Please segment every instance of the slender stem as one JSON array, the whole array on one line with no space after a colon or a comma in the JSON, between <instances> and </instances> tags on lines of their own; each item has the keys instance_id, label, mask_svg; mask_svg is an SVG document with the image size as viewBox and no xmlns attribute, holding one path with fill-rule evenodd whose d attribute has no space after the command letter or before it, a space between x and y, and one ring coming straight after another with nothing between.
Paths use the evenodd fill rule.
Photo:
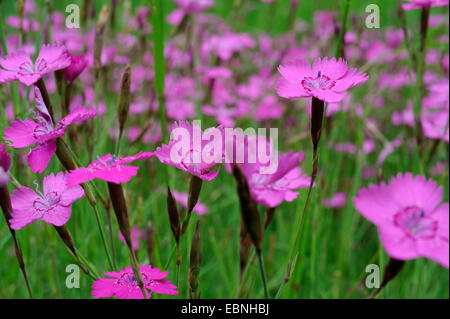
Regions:
<instances>
[{"instance_id":1,"label":"slender stem","mask_svg":"<svg viewBox=\"0 0 450 319\"><path fill-rule=\"evenodd\" d=\"M178 288L179 284L180 271L181 259L181 252L180 245L181 244L177 243L176 248L177 255L176 264L177 269L176 272L176 285Z\"/></svg>"},{"instance_id":2,"label":"slender stem","mask_svg":"<svg viewBox=\"0 0 450 319\"><path fill-rule=\"evenodd\" d=\"M151 14L151 21L153 28L154 57L155 73L155 77L154 84L158 103L159 119L161 127L163 142L164 143L168 142L167 126L167 122L164 105L165 83L166 63L164 53L164 25L162 7L162 0L152 0L151 3L152 7ZM167 165L162 165L166 184L168 187L170 181L168 168Z\"/></svg>"},{"instance_id":3,"label":"slender stem","mask_svg":"<svg viewBox=\"0 0 450 319\"><path fill-rule=\"evenodd\" d=\"M292 267L295 263L294 264L294 260L304 221L306 212L308 207L311 196L312 189L317 176L318 171L319 159L319 155L318 148L321 136L324 113L324 102L314 97L312 99L311 135L313 146L313 160L311 178L306 199L304 205L303 209L297 224L296 231L295 239L291 248L291 250L287 268L285 278L289 278L293 270ZM286 283L285 281L280 288L279 293L281 293L284 286Z\"/></svg>"},{"instance_id":4,"label":"slender stem","mask_svg":"<svg viewBox=\"0 0 450 319\"><path fill-rule=\"evenodd\" d=\"M108 261L111 268L114 269L114 264L111 257L109 250L107 247L107 245L103 229L102 224L100 220L100 218L97 207L96 205L91 205L93 208L95 214L96 220L99 230L103 244L105 251L107 255Z\"/></svg>"},{"instance_id":5,"label":"slender stem","mask_svg":"<svg viewBox=\"0 0 450 319\"><path fill-rule=\"evenodd\" d=\"M413 106L415 122L415 126L414 127L416 135L416 140L417 146L414 150L415 154L414 158L418 161L419 171L422 174L424 169L423 167L422 154L423 149L422 132L422 127L420 119L421 114L422 110L423 84L423 79L425 68L426 43L428 28L428 23L430 12L430 7L429 6L422 8L421 14L420 43L418 55L417 65L416 92L415 100Z\"/></svg>"},{"instance_id":6,"label":"slender stem","mask_svg":"<svg viewBox=\"0 0 450 319\"><path fill-rule=\"evenodd\" d=\"M267 287L267 280L264 262L261 251L257 251L257 255L259 263L262 280L263 281L264 293L265 299L269 299L269 295Z\"/></svg>"},{"instance_id":7,"label":"slender stem","mask_svg":"<svg viewBox=\"0 0 450 319\"><path fill-rule=\"evenodd\" d=\"M335 54L336 57L341 57L342 55L342 47L345 33L347 20L348 18L350 4L350 0L346 0L343 19L341 25L340 31L339 32L338 41Z\"/></svg>"},{"instance_id":8,"label":"slender stem","mask_svg":"<svg viewBox=\"0 0 450 319\"><path fill-rule=\"evenodd\" d=\"M7 55L8 53L5 36L4 30L3 17L3 11L1 1L0 2L0 35L1 43L4 55Z\"/></svg>"},{"instance_id":9,"label":"slender stem","mask_svg":"<svg viewBox=\"0 0 450 319\"><path fill-rule=\"evenodd\" d=\"M115 251L114 239L113 232L112 223L111 214L109 210L107 210L107 218L109 233L111 249L112 260L114 268L115 269L117 270L117 263Z\"/></svg>"},{"instance_id":10,"label":"slender stem","mask_svg":"<svg viewBox=\"0 0 450 319\"><path fill-rule=\"evenodd\" d=\"M169 266L172 259L175 254L177 248L176 247L175 245L172 249L168 259L163 269L167 269Z\"/></svg>"}]
</instances>

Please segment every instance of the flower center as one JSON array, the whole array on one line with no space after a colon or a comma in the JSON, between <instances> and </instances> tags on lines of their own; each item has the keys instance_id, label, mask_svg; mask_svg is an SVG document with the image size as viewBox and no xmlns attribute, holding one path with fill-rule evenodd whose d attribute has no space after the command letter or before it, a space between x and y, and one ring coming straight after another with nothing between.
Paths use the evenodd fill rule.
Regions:
<instances>
[{"instance_id":1,"label":"flower center","mask_svg":"<svg viewBox=\"0 0 450 319\"><path fill-rule=\"evenodd\" d=\"M251 175L251 183L254 185L258 185L260 186L268 183L270 179L270 175L266 174L266 175L255 173Z\"/></svg>"},{"instance_id":2,"label":"flower center","mask_svg":"<svg viewBox=\"0 0 450 319\"><path fill-rule=\"evenodd\" d=\"M38 60L37 59L35 66L35 72L39 73L43 73L47 70L48 66L48 64L46 60L42 58Z\"/></svg>"},{"instance_id":3,"label":"flower center","mask_svg":"<svg viewBox=\"0 0 450 319\"><path fill-rule=\"evenodd\" d=\"M97 162L95 164L96 168L101 169L106 169L111 167L116 166L116 161L117 157L113 155L112 157L107 160L103 160L99 158L97 158Z\"/></svg>"},{"instance_id":4,"label":"flower center","mask_svg":"<svg viewBox=\"0 0 450 319\"><path fill-rule=\"evenodd\" d=\"M23 62L19 67L19 73L22 75L33 73L35 73L34 67L32 63L28 62Z\"/></svg>"},{"instance_id":5,"label":"flower center","mask_svg":"<svg viewBox=\"0 0 450 319\"><path fill-rule=\"evenodd\" d=\"M435 235L438 228L438 222L428 217L422 209L416 206L411 206L403 209L395 214L394 219L394 224L402 229L409 235L413 237L420 238L433 238Z\"/></svg>"},{"instance_id":6,"label":"flower center","mask_svg":"<svg viewBox=\"0 0 450 319\"><path fill-rule=\"evenodd\" d=\"M200 150L190 149L190 150L186 152L181 160L181 164L186 170L192 169L196 171L200 171L200 165L202 158L202 154Z\"/></svg>"},{"instance_id":7,"label":"flower center","mask_svg":"<svg viewBox=\"0 0 450 319\"><path fill-rule=\"evenodd\" d=\"M61 200L61 196L58 192L52 191L44 195L43 196L40 192L40 197L33 202L33 206L36 211L43 212L49 212L59 205Z\"/></svg>"},{"instance_id":8,"label":"flower center","mask_svg":"<svg viewBox=\"0 0 450 319\"><path fill-rule=\"evenodd\" d=\"M313 78L314 77L306 77L300 82L303 87L307 92L311 92L317 90L328 90L335 86L336 82L331 80L328 76L324 75L319 71L317 77Z\"/></svg>"},{"instance_id":9,"label":"flower center","mask_svg":"<svg viewBox=\"0 0 450 319\"><path fill-rule=\"evenodd\" d=\"M126 273L128 274L124 274L119 280L119 284L129 286L137 286L137 280L134 274L130 273Z\"/></svg>"},{"instance_id":10,"label":"flower center","mask_svg":"<svg viewBox=\"0 0 450 319\"><path fill-rule=\"evenodd\" d=\"M133 287L137 287L138 286L137 279L134 274L133 272L126 272L128 273L124 273L116 282L116 284L123 286ZM145 273L141 272L142 278L145 285L148 281L151 281Z\"/></svg>"},{"instance_id":11,"label":"flower center","mask_svg":"<svg viewBox=\"0 0 450 319\"><path fill-rule=\"evenodd\" d=\"M35 129L33 133L33 137L37 140L40 140L40 138L45 136L50 133L53 129L52 125L50 124L40 123Z\"/></svg>"}]
</instances>

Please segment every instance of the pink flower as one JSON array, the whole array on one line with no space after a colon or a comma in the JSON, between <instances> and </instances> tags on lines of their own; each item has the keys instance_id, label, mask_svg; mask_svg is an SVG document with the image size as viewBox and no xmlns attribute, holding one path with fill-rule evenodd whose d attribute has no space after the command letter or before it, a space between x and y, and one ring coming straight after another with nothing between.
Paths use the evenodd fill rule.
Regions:
<instances>
[{"instance_id":1,"label":"pink flower","mask_svg":"<svg viewBox=\"0 0 450 319\"><path fill-rule=\"evenodd\" d=\"M38 110L34 115L34 121L28 118L24 122L19 119L11 122L11 126L5 128L5 140L12 141L9 145L15 148L22 148L37 144L36 148L32 149L28 155L28 164L33 172L43 172L46 168L56 150L56 139L64 135L68 125L86 120L96 116L96 110L85 107L79 107L74 110L55 125L53 123L42 99L39 89L35 86L36 106Z\"/></svg>"},{"instance_id":2,"label":"pink flower","mask_svg":"<svg viewBox=\"0 0 450 319\"><path fill-rule=\"evenodd\" d=\"M445 163L443 162L438 162L437 164L429 169L429 173L432 175L440 175L444 173L445 171Z\"/></svg>"},{"instance_id":3,"label":"pink flower","mask_svg":"<svg viewBox=\"0 0 450 319\"><path fill-rule=\"evenodd\" d=\"M179 192L175 190L172 191L173 196L175 199L182 207L187 208L188 206L188 194L186 193ZM196 205L193 209L193 211L199 215L209 214L209 209L203 204L199 201L198 201Z\"/></svg>"},{"instance_id":4,"label":"pink flower","mask_svg":"<svg viewBox=\"0 0 450 319\"><path fill-rule=\"evenodd\" d=\"M178 131L180 134L177 139L173 139L169 141L168 145L164 144L156 149L155 154L158 159L163 163L177 168L198 177L203 180L210 181L217 177L219 170L215 171L209 171L208 169L221 162L222 150L222 143L217 145L218 140L208 141L203 140L203 136L210 130L222 130L222 128L211 128L203 132L199 126L183 121L175 123L171 132ZM203 157L205 153L210 153L211 161L205 161ZM194 135L198 136L198 146L196 137ZM206 152L209 148L211 152Z\"/></svg>"},{"instance_id":5,"label":"pink flower","mask_svg":"<svg viewBox=\"0 0 450 319\"><path fill-rule=\"evenodd\" d=\"M29 18L23 18L22 24L23 30L24 31L29 32L27 31L31 31L35 32L38 31L40 26L38 21L32 20L27 19ZM6 19L6 23L12 27L18 29L20 28L20 18L17 16L8 16Z\"/></svg>"},{"instance_id":6,"label":"pink flower","mask_svg":"<svg viewBox=\"0 0 450 319\"><path fill-rule=\"evenodd\" d=\"M172 25L176 25L180 24L186 14L199 12L208 9L214 5L214 0L173 0L181 7L170 13L166 20Z\"/></svg>"},{"instance_id":7,"label":"pink flower","mask_svg":"<svg viewBox=\"0 0 450 319\"><path fill-rule=\"evenodd\" d=\"M5 186L8 182L10 178L9 173L8 173L11 163L11 158L9 154L7 152L5 147L3 143L0 143L0 187L1 187Z\"/></svg>"},{"instance_id":8,"label":"pink flower","mask_svg":"<svg viewBox=\"0 0 450 319\"><path fill-rule=\"evenodd\" d=\"M258 170L248 169L253 165L244 165L244 174L246 175L252 197L259 204L269 207L277 207L284 201L290 202L294 200L298 197L299 193L293 190L300 188L308 188L310 183L310 178L305 174L303 174L301 168L297 166L302 160L304 156L302 152L288 152L290 153L280 154L278 167L275 173L271 174L260 174Z\"/></svg>"},{"instance_id":9,"label":"pink flower","mask_svg":"<svg viewBox=\"0 0 450 319\"><path fill-rule=\"evenodd\" d=\"M136 227L133 227L131 232L132 242L132 246L133 250L137 251L139 247L139 236L140 234L142 238L143 237L145 236L145 232L141 233L139 230L139 228L135 226ZM126 244L126 243L125 239L120 231L119 230L118 236L120 241Z\"/></svg>"},{"instance_id":10,"label":"pink flower","mask_svg":"<svg viewBox=\"0 0 450 319\"><path fill-rule=\"evenodd\" d=\"M322 59L318 58L313 63L312 68L308 61L304 60L298 60L294 62L289 62L284 66L279 66L279 71L282 75L276 92L282 97L287 98L298 98L315 97L325 102L333 103L341 101L344 97L347 89L365 83L368 79L367 74L358 72L356 68L352 69L348 69L347 63L341 57L337 62L335 58L329 59L326 57Z\"/></svg>"},{"instance_id":11,"label":"pink flower","mask_svg":"<svg viewBox=\"0 0 450 319\"><path fill-rule=\"evenodd\" d=\"M117 272L108 272L104 274L111 278L100 278L95 281L92 286L92 294L94 298L99 298L116 297L119 299L143 299L143 295L138 285L132 269L130 266ZM150 292L154 292L159 294L176 295L178 294L177 287L168 280L164 280L168 275L167 271L162 272L157 268L152 268L150 265L146 266L140 265L139 267L145 287L148 291L146 297L151 298Z\"/></svg>"},{"instance_id":12,"label":"pink flower","mask_svg":"<svg viewBox=\"0 0 450 319\"><path fill-rule=\"evenodd\" d=\"M437 111L428 110L424 110L421 118L422 128L425 136L432 139L441 139L448 143L449 143L449 109L442 109Z\"/></svg>"},{"instance_id":13,"label":"pink flower","mask_svg":"<svg viewBox=\"0 0 450 319\"><path fill-rule=\"evenodd\" d=\"M402 124L407 125L414 128L415 122L413 108L412 102L408 100L406 108L402 110L397 112L393 112L391 118L393 124L397 126Z\"/></svg>"},{"instance_id":14,"label":"pink flower","mask_svg":"<svg viewBox=\"0 0 450 319\"><path fill-rule=\"evenodd\" d=\"M93 163L89 164L87 168L83 167L70 171L67 175L68 185L75 185L87 182L96 178L109 182L117 184L128 182L132 177L136 175L139 168L138 166L125 165L123 164L137 160L150 158L154 156L154 152L141 152L133 156L118 158L110 154L108 154L93 161Z\"/></svg>"},{"instance_id":15,"label":"pink flower","mask_svg":"<svg viewBox=\"0 0 450 319\"><path fill-rule=\"evenodd\" d=\"M46 74L61 69L63 69L70 65L70 55L64 46L54 45L44 45L41 49L35 63L32 62L29 55L23 51L18 51L0 59L0 83L10 82L17 80L26 85L31 85L35 83Z\"/></svg>"},{"instance_id":16,"label":"pink flower","mask_svg":"<svg viewBox=\"0 0 450 319\"><path fill-rule=\"evenodd\" d=\"M431 259L448 268L449 264L449 203L441 204L443 187L438 187L434 181L428 180L421 175L415 177L410 173L398 175L390 180L388 184L370 185L368 189L359 190L354 200L356 210L378 227L381 241L386 251L391 257L401 260L408 260L420 257L425 257Z\"/></svg>"},{"instance_id":17,"label":"pink flower","mask_svg":"<svg viewBox=\"0 0 450 319\"><path fill-rule=\"evenodd\" d=\"M64 69L64 75L67 82L73 82L83 71L86 67L88 62L85 56L84 55L72 56L71 54L71 63L68 67Z\"/></svg>"},{"instance_id":18,"label":"pink flower","mask_svg":"<svg viewBox=\"0 0 450 319\"><path fill-rule=\"evenodd\" d=\"M344 206L346 202L346 196L345 194L341 192L338 192L333 195L333 196L329 198L325 198L323 202L324 207L335 209L336 209L340 208Z\"/></svg>"},{"instance_id":19,"label":"pink flower","mask_svg":"<svg viewBox=\"0 0 450 319\"><path fill-rule=\"evenodd\" d=\"M203 55L207 55L213 53L219 57L222 61L228 61L236 53L238 53L248 48L252 48L255 46L255 42L249 34L245 33L234 33L228 32L222 35L213 35L202 43L201 52Z\"/></svg>"},{"instance_id":20,"label":"pink flower","mask_svg":"<svg viewBox=\"0 0 450 319\"><path fill-rule=\"evenodd\" d=\"M385 142L383 148L379 154L379 155L377 159L376 165L380 167L384 162L388 156L394 152L396 148L403 144L403 137L404 136L400 135L399 136L395 138L392 142L388 141Z\"/></svg>"},{"instance_id":21,"label":"pink flower","mask_svg":"<svg viewBox=\"0 0 450 319\"><path fill-rule=\"evenodd\" d=\"M53 173L48 176L44 177L43 184L43 193L36 189L36 191L24 186L20 186L17 190L14 190L11 199L13 211L10 223L12 229L20 229L39 219L56 226L62 226L69 220L71 213L71 204L80 198L84 196L84 192L81 186L66 186L66 178L62 171L55 176Z\"/></svg>"},{"instance_id":22,"label":"pink flower","mask_svg":"<svg viewBox=\"0 0 450 319\"><path fill-rule=\"evenodd\" d=\"M213 107L209 105L205 105L202 107L202 111L205 115L214 116L216 119L217 123L226 127L233 127L235 122L235 118L241 116L242 114L241 110L237 107L228 107L224 105Z\"/></svg>"},{"instance_id":23,"label":"pink flower","mask_svg":"<svg viewBox=\"0 0 450 319\"><path fill-rule=\"evenodd\" d=\"M296 199L299 193L293 190L300 188L307 188L310 183L310 178L298 167L304 156L303 152L292 152L279 154L271 149L273 145L263 136L244 136L244 143L239 142L238 138L227 141L226 149L227 151L226 162L235 162L240 165L246 177L252 198L258 203L267 207L277 207L284 201L290 202ZM267 158L261 158L260 149L264 150L266 149Z\"/></svg>"},{"instance_id":24,"label":"pink flower","mask_svg":"<svg viewBox=\"0 0 450 319\"><path fill-rule=\"evenodd\" d=\"M278 119L283 115L284 107L281 103L278 102L276 95L270 94L263 99L255 110L254 113L254 118L259 121L271 119Z\"/></svg>"},{"instance_id":25,"label":"pink flower","mask_svg":"<svg viewBox=\"0 0 450 319\"><path fill-rule=\"evenodd\" d=\"M403 4L403 9L406 10L410 10L419 8L428 7L442 6L449 5L449 0L404 0L409 3L407 3Z\"/></svg>"}]
</instances>

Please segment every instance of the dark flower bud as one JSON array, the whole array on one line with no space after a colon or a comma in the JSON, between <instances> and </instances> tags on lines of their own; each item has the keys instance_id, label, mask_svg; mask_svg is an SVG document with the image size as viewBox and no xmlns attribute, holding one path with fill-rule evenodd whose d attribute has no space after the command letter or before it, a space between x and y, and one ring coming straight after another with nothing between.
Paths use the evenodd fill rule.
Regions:
<instances>
[{"instance_id":1,"label":"dark flower bud","mask_svg":"<svg viewBox=\"0 0 450 319\"><path fill-rule=\"evenodd\" d=\"M190 285L190 299L198 299L200 294L199 291L197 294L199 282L199 277L202 260L202 249L200 229L200 223L198 220L193 237L191 246L190 257L189 281Z\"/></svg>"},{"instance_id":2,"label":"dark flower bud","mask_svg":"<svg viewBox=\"0 0 450 319\"><path fill-rule=\"evenodd\" d=\"M168 186L167 193L167 206L171 230L177 244L178 245L180 237L180 218L175 199L174 198L171 192L169 187Z\"/></svg>"},{"instance_id":3,"label":"dark flower bud","mask_svg":"<svg viewBox=\"0 0 450 319\"><path fill-rule=\"evenodd\" d=\"M255 202L251 196L248 184L245 176L241 168L237 164L233 164L233 174L237 182L237 192L239 197L241 212L241 216L244 222L246 228L249 234L253 244L257 252L261 252L262 234L261 219Z\"/></svg>"},{"instance_id":4,"label":"dark flower bud","mask_svg":"<svg viewBox=\"0 0 450 319\"><path fill-rule=\"evenodd\" d=\"M131 69L130 65L127 65L123 74L121 81L121 85L119 99L118 110L119 132L119 137L121 137L123 132L124 126L126 122L130 106L131 98L130 94L131 76Z\"/></svg>"}]
</instances>

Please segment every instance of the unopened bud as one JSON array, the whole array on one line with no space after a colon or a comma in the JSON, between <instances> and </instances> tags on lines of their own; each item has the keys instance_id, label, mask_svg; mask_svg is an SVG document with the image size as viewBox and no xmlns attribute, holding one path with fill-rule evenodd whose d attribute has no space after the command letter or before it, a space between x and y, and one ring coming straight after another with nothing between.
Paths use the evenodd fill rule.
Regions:
<instances>
[{"instance_id":1,"label":"unopened bud","mask_svg":"<svg viewBox=\"0 0 450 319\"><path fill-rule=\"evenodd\" d=\"M101 55L103 47L104 37L104 29L108 18L109 10L107 5L103 5L101 12L100 12L96 28L95 40L94 45L94 66L95 78L97 78L101 67Z\"/></svg>"},{"instance_id":2,"label":"unopened bud","mask_svg":"<svg viewBox=\"0 0 450 319\"><path fill-rule=\"evenodd\" d=\"M126 122L129 110L131 99L130 91L131 79L131 69L130 65L127 65L123 74L121 81L121 85L119 99L118 109L119 131L119 136L121 137L123 132L124 126Z\"/></svg>"},{"instance_id":3,"label":"unopened bud","mask_svg":"<svg viewBox=\"0 0 450 319\"><path fill-rule=\"evenodd\" d=\"M257 252L261 251L262 234L261 219L255 202L251 196L248 184L245 176L241 168L237 164L233 164L232 172L237 182L237 192L240 200L241 216L244 222L246 228L254 245Z\"/></svg>"},{"instance_id":4,"label":"unopened bud","mask_svg":"<svg viewBox=\"0 0 450 319\"><path fill-rule=\"evenodd\" d=\"M198 220L193 237L191 246L190 259L189 279L190 287L190 295L191 299L199 299L199 293L197 293L198 289L199 281L199 277L202 260L202 249L200 229L200 223Z\"/></svg>"},{"instance_id":5,"label":"unopened bud","mask_svg":"<svg viewBox=\"0 0 450 319\"><path fill-rule=\"evenodd\" d=\"M73 240L72 236L69 231L66 225L62 225L64 226L54 226L54 227L57 232L59 236L63 242L76 257L77 255L77 253L75 249Z\"/></svg>"},{"instance_id":6,"label":"unopened bud","mask_svg":"<svg viewBox=\"0 0 450 319\"><path fill-rule=\"evenodd\" d=\"M108 182L108 188L111 200L112 205L115 213L116 218L118 222L120 231L124 238L129 250L133 251L132 245L132 241L129 220L126 203L125 197L123 191L122 185Z\"/></svg>"},{"instance_id":7,"label":"unopened bud","mask_svg":"<svg viewBox=\"0 0 450 319\"><path fill-rule=\"evenodd\" d=\"M197 176L191 175L189 187L188 208L188 213L191 213L198 201L202 185L202 179L198 178Z\"/></svg>"},{"instance_id":8,"label":"unopened bud","mask_svg":"<svg viewBox=\"0 0 450 319\"><path fill-rule=\"evenodd\" d=\"M177 244L178 245L180 237L180 217L178 211L176 202L171 192L169 187L168 186L167 193L167 206L171 230Z\"/></svg>"},{"instance_id":9,"label":"unopened bud","mask_svg":"<svg viewBox=\"0 0 450 319\"><path fill-rule=\"evenodd\" d=\"M248 232L242 219L241 218L240 235L239 251L240 263L240 278L242 279L243 274L247 264L251 248L252 242Z\"/></svg>"},{"instance_id":10,"label":"unopened bud","mask_svg":"<svg viewBox=\"0 0 450 319\"><path fill-rule=\"evenodd\" d=\"M398 260L391 257L385 269L383 276L383 280L379 288L374 292L373 297L377 295L388 283L394 279L403 268L406 262L402 260Z\"/></svg>"}]
</instances>

